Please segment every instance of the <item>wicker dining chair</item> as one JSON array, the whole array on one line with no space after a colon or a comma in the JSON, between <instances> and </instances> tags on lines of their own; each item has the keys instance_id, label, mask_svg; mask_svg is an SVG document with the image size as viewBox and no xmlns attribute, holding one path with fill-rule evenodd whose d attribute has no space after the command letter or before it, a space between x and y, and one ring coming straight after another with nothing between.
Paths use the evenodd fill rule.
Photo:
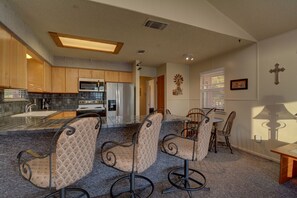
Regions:
<instances>
[{"instance_id":1,"label":"wicker dining chair","mask_svg":"<svg viewBox=\"0 0 297 198\"><path fill-rule=\"evenodd\" d=\"M86 114L83 114L68 121L55 133L51 141L49 152L41 154L29 149L20 152L17 157L20 175L35 186L40 188L49 189L51 193L45 197L56 197L57 193L62 198L66 197L66 191L75 191L82 192L86 197L90 197L87 191L81 188L73 188L69 187L77 181L84 177L92 171L95 154L96 144L97 137L101 128L101 117L97 114L90 113Z\"/></svg>"},{"instance_id":2,"label":"wicker dining chair","mask_svg":"<svg viewBox=\"0 0 297 198\"><path fill-rule=\"evenodd\" d=\"M231 134L231 130L233 125L233 122L236 116L236 112L234 111L232 111L229 115L225 123L223 128L222 129L218 129L216 132L218 136L223 136L225 138L225 142L226 146L230 149L231 153L233 154L232 148L230 143L229 138Z\"/></svg>"}]
</instances>

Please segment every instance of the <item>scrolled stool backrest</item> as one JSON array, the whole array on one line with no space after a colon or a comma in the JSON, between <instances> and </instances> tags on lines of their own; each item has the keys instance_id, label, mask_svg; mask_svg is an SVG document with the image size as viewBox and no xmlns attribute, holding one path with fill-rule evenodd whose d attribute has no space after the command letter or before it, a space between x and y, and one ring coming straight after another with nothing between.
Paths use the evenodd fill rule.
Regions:
<instances>
[{"instance_id":1,"label":"scrolled stool backrest","mask_svg":"<svg viewBox=\"0 0 297 198\"><path fill-rule=\"evenodd\" d=\"M148 116L143 123L139 131L138 135L138 139L136 155L136 168L138 173L140 173L147 169L149 167L156 161L157 157L158 145L159 139L159 135L161 128L161 122L163 117L161 113L155 113Z\"/></svg>"},{"instance_id":2,"label":"scrolled stool backrest","mask_svg":"<svg viewBox=\"0 0 297 198\"><path fill-rule=\"evenodd\" d=\"M79 119L74 122L67 125L63 128L61 133L57 140L56 149L56 189L60 189L69 185L75 182L92 171L95 154L97 137L101 127L101 118L95 117L85 117Z\"/></svg>"},{"instance_id":3,"label":"scrolled stool backrest","mask_svg":"<svg viewBox=\"0 0 297 198\"><path fill-rule=\"evenodd\" d=\"M207 118L206 116L201 122L199 126L197 138L196 156L196 160L200 161L205 158L205 156L208 154L208 150L211 133L212 128L213 124L213 114L209 114Z\"/></svg>"}]
</instances>

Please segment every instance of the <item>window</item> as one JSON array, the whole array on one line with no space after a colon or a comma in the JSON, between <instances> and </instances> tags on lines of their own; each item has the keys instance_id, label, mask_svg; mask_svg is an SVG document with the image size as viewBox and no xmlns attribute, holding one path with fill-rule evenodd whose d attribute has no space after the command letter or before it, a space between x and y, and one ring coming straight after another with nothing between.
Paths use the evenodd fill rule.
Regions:
<instances>
[{"instance_id":1,"label":"window","mask_svg":"<svg viewBox=\"0 0 297 198\"><path fill-rule=\"evenodd\" d=\"M209 108L224 109L224 71L223 67L218 69L209 71L201 73L200 76L200 81L201 107L204 108Z\"/></svg>"}]
</instances>

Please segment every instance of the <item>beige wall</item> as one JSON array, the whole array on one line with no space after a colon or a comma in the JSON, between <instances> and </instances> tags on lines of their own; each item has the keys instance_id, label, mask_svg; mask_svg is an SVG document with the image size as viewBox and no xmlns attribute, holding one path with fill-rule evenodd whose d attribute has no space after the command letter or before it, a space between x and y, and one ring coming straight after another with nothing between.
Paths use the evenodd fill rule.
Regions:
<instances>
[{"instance_id":1,"label":"beige wall","mask_svg":"<svg viewBox=\"0 0 297 198\"><path fill-rule=\"evenodd\" d=\"M234 125L231 138L232 145L242 149L270 159L278 160L279 156L270 152L271 149L287 143L292 143L297 141L297 125L296 120L288 119L281 120L277 118L277 108L279 104L284 104L291 114L297 113L297 94L294 84L297 74L297 66L296 50L297 30L282 35L265 40L253 45L237 51L226 54L222 56L211 59L190 67L190 83L189 87L190 93L190 106L199 105L199 76L201 72L220 67L224 67L225 71L225 110L228 114L233 110L237 111L237 116ZM247 90L230 91L230 80L248 78L249 84ZM280 73L280 84L274 85L274 75L268 71L274 68L275 63L278 63L287 70ZM253 118L261 112L265 105L270 106L270 119L255 119ZM270 134L278 132L278 136ZM259 141L254 140L256 134Z\"/></svg>"},{"instance_id":2,"label":"beige wall","mask_svg":"<svg viewBox=\"0 0 297 198\"><path fill-rule=\"evenodd\" d=\"M174 114L186 116L189 109L189 66L187 65L183 65L170 63L166 63L166 84L167 88L166 93L167 97L166 102L167 100L167 109L168 109ZM174 77L177 73L178 74L182 75L184 81L181 85L182 91L182 95L173 95L173 90L176 89L176 85L174 82Z\"/></svg>"}]
</instances>

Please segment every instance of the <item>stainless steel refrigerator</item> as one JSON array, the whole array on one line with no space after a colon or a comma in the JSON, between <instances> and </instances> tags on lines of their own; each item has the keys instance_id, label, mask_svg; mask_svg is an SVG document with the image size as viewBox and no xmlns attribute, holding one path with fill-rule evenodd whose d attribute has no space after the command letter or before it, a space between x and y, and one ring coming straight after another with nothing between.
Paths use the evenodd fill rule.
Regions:
<instances>
[{"instance_id":1,"label":"stainless steel refrigerator","mask_svg":"<svg viewBox=\"0 0 297 198\"><path fill-rule=\"evenodd\" d=\"M125 117L128 116L135 115L135 108L134 89L134 85L129 83L106 83L106 95L107 105L106 112L107 116L121 116Z\"/></svg>"}]
</instances>

